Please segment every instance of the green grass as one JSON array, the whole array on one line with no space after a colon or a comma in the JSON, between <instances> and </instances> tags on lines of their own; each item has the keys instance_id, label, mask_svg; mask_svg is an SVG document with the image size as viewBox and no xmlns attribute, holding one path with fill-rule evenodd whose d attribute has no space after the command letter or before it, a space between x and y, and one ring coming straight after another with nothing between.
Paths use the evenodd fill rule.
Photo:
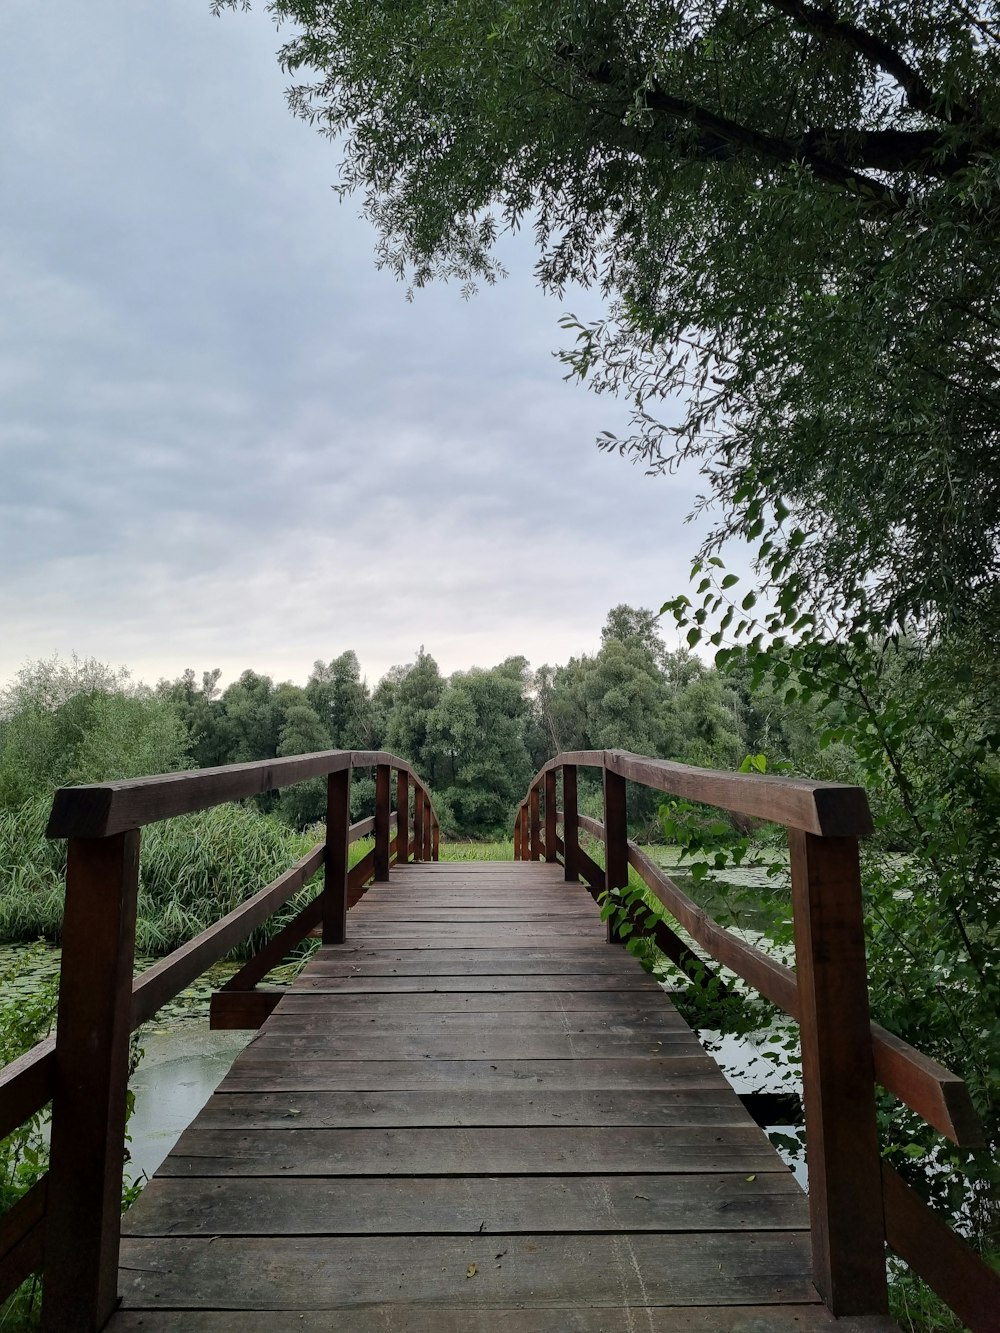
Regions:
<instances>
[{"instance_id":1,"label":"green grass","mask_svg":"<svg viewBox=\"0 0 1000 1333\"><path fill-rule=\"evenodd\" d=\"M505 841L481 842L463 841L441 842L439 850L439 860L444 861L512 861L514 857L513 839Z\"/></svg>"}]
</instances>

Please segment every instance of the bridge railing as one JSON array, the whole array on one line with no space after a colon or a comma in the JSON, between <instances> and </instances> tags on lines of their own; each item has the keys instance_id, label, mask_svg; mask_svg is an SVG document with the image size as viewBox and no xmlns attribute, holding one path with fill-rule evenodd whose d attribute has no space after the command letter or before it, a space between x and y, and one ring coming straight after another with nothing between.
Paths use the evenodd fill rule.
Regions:
<instances>
[{"instance_id":1,"label":"bridge railing","mask_svg":"<svg viewBox=\"0 0 1000 1333\"><path fill-rule=\"evenodd\" d=\"M391 863L438 859L439 825L429 791L406 761L384 751L332 751L60 790L55 796L47 834L68 840L65 905L56 1036L41 1043L0 1072L0 1139L52 1103L49 1170L0 1220L0 1300L36 1270L43 1273L42 1326L49 1333L93 1333L103 1327L118 1304L118 1263L130 1036L132 1032L287 903L322 868L323 882L318 894L211 999L213 1027L259 1026L282 992L257 990L255 985L303 939L318 930L326 944L345 940L347 912L371 881L387 881ZM327 779L326 838L275 880L203 932L138 976L133 978L141 827L316 778ZM375 816L350 824L351 775L356 768L375 769ZM375 845L359 863L349 869L349 845L371 834ZM392 810L392 775L396 776L396 810Z\"/></svg>"},{"instance_id":2,"label":"bridge railing","mask_svg":"<svg viewBox=\"0 0 1000 1333\"><path fill-rule=\"evenodd\" d=\"M964 1081L870 1019L858 845L873 829L866 793L859 787L761 775L711 771L619 751L561 752L536 774L514 820L515 858L563 863L567 881L585 880L595 897L627 887L630 866L696 945L798 1021L800 1031L814 1283L833 1315L881 1314L887 1309L886 1242L977 1333L995 1329L1000 1300L1000 1277L880 1158L875 1111L875 1084L879 1083L954 1143L971 1149L983 1146L983 1130ZM626 782L783 826L788 832L796 966L789 969L717 924L627 834ZM684 971L703 975L703 961L664 920L652 932L656 945ZM603 785L603 822L578 813L577 782L579 767L600 769ZM604 843L604 867L597 864L580 843L581 830ZM649 910L624 906L637 929Z\"/></svg>"}]
</instances>

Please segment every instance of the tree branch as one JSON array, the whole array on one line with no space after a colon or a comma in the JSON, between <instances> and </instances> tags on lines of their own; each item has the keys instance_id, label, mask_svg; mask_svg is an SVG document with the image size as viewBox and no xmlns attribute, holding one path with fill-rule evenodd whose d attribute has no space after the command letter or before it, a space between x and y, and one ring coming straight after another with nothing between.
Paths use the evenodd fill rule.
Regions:
<instances>
[{"instance_id":1,"label":"tree branch","mask_svg":"<svg viewBox=\"0 0 1000 1333\"><path fill-rule=\"evenodd\" d=\"M808 3L804 0L768 0L772 7L783 13L797 24L818 35L841 42L860 53L871 63L892 77L905 92L909 103L912 107L930 114L937 114L937 100L931 89L900 52L878 36L854 24L839 18L828 8Z\"/></svg>"}]
</instances>

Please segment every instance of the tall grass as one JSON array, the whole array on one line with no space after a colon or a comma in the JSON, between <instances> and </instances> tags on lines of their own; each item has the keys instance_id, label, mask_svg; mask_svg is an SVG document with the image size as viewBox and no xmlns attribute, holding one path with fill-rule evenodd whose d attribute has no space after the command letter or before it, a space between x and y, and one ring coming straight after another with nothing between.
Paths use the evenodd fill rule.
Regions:
<instances>
[{"instance_id":1,"label":"tall grass","mask_svg":"<svg viewBox=\"0 0 1000 1333\"><path fill-rule=\"evenodd\" d=\"M138 954L153 958L170 952L224 916L289 867L324 836L322 827L299 833L250 804L224 806L167 821L142 830L136 947ZM50 801L43 798L0 813L0 940L12 943L42 939L58 944L61 938L64 897L66 843L44 837ZM244 956L281 927L316 891L315 879L231 956ZM372 843L368 839L351 846L351 865L363 857Z\"/></svg>"},{"instance_id":2,"label":"tall grass","mask_svg":"<svg viewBox=\"0 0 1000 1333\"><path fill-rule=\"evenodd\" d=\"M465 861L509 861L514 859L514 847L513 840L488 842L442 841L439 850L440 861L458 862Z\"/></svg>"}]
</instances>

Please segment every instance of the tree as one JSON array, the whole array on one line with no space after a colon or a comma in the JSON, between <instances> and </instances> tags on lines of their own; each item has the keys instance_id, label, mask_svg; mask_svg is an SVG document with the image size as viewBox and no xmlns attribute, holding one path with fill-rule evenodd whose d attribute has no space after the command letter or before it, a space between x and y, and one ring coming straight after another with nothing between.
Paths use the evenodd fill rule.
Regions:
<instances>
[{"instance_id":1,"label":"tree","mask_svg":"<svg viewBox=\"0 0 1000 1333\"><path fill-rule=\"evenodd\" d=\"M706 545L732 532L765 540L760 559L776 579L795 572L837 606L865 592L882 617L1000 618L997 314L1000 135L1000 11L996 0L968 6L960 0L746 0L507 0L415 0L383 6L360 0L273 0L268 9L295 25L281 58L295 77L290 104L343 147L340 188L358 194L380 234L378 259L418 285L436 276L492 281L500 270L492 248L501 231L531 221L539 244L538 280L560 294L570 281L599 285L611 302L607 319L586 327L566 319L577 343L565 353L570 369L600 390L622 390L635 404L635 433L603 442L660 469L698 458L721 515ZM679 392L686 398L680 422L663 402Z\"/></svg>"},{"instance_id":2,"label":"tree","mask_svg":"<svg viewBox=\"0 0 1000 1333\"><path fill-rule=\"evenodd\" d=\"M434 748L428 743L431 714L440 702L445 684L434 658L421 647L415 663L404 670L397 680L387 728L387 747L413 763L433 788L437 780L434 762Z\"/></svg>"},{"instance_id":3,"label":"tree","mask_svg":"<svg viewBox=\"0 0 1000 1333\"><path fill-rule=\"evenodd\" d=\"M357 655L349 649L327 664L317 660L304 691L310 705L322 720L329 734L328 745L344 749L365 749L370 747L372 738L370 699L366 683L362 679Z\"/></svg>"}]
</instances>

